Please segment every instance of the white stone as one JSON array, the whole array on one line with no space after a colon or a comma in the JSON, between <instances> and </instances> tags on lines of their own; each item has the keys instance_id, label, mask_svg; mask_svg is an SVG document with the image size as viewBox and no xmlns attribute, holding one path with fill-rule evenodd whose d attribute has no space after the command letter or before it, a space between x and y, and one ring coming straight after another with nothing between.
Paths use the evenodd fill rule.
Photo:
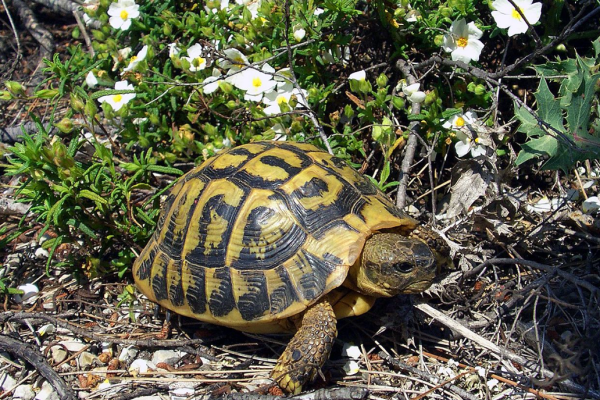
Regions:
<instances>
[{"instance_id":1,"label":"white stone","mask_svg":"<svg viewBox=\"0 0 600 400\"><path fill-rule=\"evenodd\" d=\"M11 268L18 267L21 263L21 256L18 254L10 254L6 257L5 261L5 265L9 268Z\"/></svg>"},{"instance_id":2,"label":"white stone","mask_svg":"<svg viewBox=\"0 0 600 400\"><path fill-rule=\"evenodd\" d=\"M27 284L21 285L17 287L18 290L22 290L24 293L21 295L14 295L13 298L15 302L19 303L23 302L25 304L34 304L37 299L37 295L39 291L38 287L33 284L29 283Z\"/></svg>"},{"instance_id":3,"label":"white stone","mask_svg":"<svg viewBox=\"0 0 600 400\"><path fill-rule=\"evenodd\" d=\"M41 245L46 241L53 238L52 237L52 236L47 233L45 233L39 238L38 242L40 246Z\"/></svg>"},{"instance_id":4,"label":"white stone","mask_svg":"<svg viewBox=\"0 0 600 400\"><path fill-rule=\"evenodd\" d=\"M133 376L137 376L139 374L143 374L147 373L149 369L151 369L156 370L156 366L150 361L142 359L138 359L134 361L133 361L129 367L128 370Z\"/></svg>"},{"instance_id":5,"label":"white stone","mask_svg":"<svg viewBox=\"0 0 600 400\"><path fill-rule=\"evenodd\" d=\"M60 399L54 388L47 382L43 382L41 389L37 394L35 397L35 400L60 400Z\"/></svg>"},{"instance_id":6,"label":"white stone","mask_svg":"<svg viewBox=\"0 0 600 400\"><path fill-rule=\"evenodd\" d=\"M186 400L188 399L195 394L195 390L192 388L186 387L182 387L174 390L170 391L171 400Z\"/></svg>"},{"instance_id":7,"label":"white stone","mask_svg":"<svg viewBox=\"0 0 600 400\"><path fill-rule=\"evenodd\" d=\"M135 358L138 353L138 349L132 346L126 346L128 347L124 347L119 355L118 360L124 363L128 363L134 358Z\"/></svg>"},{"instance_id":8,"label":"white stone","mask_svg":"<svg viewBox=\"0 0 600 400\"><path fill-rule=\"evenodd\" d=\"M156 366L160 363L165 363L169 365L173 365L181 359L185 353L172 350L158 350L153 354L152 361Z\"/></svg>"},{"instance_id":9,"label":"white stone","mask_svg":"<svg viewBox=\"0 0 600 400\"><path fill-rule=\"evenodd\" d=\"M72 352L76 352L80 351L87 346L86 344L79 341L63 341L59 343L64 346L67 350Z\"/></svg>"},{"instance_id":10,"label":"white stone","mask_svg":"<svg viewBox=\"0 0 600 400\"><path fill-rule=\"evenodd\" d=\"M17 383L15 379L9 375L4 373L0 375L0 388L4 391L8 391L13 389L16 384Z\"/></svg>"},{"instance_id":11,"label":"white stone","mask_svg":"<svg viewBox=\"0 0 600 400\"><path fill-rule=\"evenodd\" d=\"M40 247L35 250L35 257L39 259L45 259L49 257L49 252L45 249Z\"/></svg>"},{"instance_id":12,"label":"white stone","mask_svg":"<svg viewBox=\"0 0 600 400\"><path fill-rule=\"evenodd\" d=\"M82 368L90 367L97 358L97 356L93 354L86 351L83 351L79 356L79 366Z\"/></svg>"},{"instance_id":13,"label":"white stone","mask_svg":"<svg viewBox=\"0 0 600 400\"><path fill-rule=\"evenodd\" d=\"M67 352L60 346L54 346L51 348L51 352L52 358L55 364L59 364L67 358Z\"/></svg>"},{"instance_id":14,"label":"white stone","mask_svg":"<svg viewBox=\"0 0 600 400\"><path fill-rule=\"evenodd\" d=\"M13 392L13 399L18 400L30 400L34 399L35 395L32 385L19 385Z\"/></svg>"}]
</instances>

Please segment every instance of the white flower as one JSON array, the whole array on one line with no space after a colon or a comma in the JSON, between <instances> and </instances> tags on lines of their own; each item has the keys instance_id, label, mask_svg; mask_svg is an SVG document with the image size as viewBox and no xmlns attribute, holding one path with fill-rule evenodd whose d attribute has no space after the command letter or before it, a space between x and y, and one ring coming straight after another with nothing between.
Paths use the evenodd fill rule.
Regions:
<instances>
[{"instance_id":1,"label":"white flower","mask_svg":"<svg viewBox=\"0 0 600 400\"><path fill-rule=\"evenodd\" d=\"M86 76L86 84L91 88L95 87L98 83L98 80L91 70Z\"/></svg>"},{"instance_id":2,"label":"white flower","mask_svg":"<svg viewBox=\"0 0 600 400\"><path fill-rule=\"evenodd\" d=\"M138 54L134 56L130 59L129 64L123 71L123 73L129 71L133 70L136 66L146 58L148 50L148 46L146 44L138 53Z\"/></svg>"},{"instance_id":3,"label":"white flower","mask_svg":"<svg viewBox=\"0 0 600 400\"><path fill-rule=\"evenodd\" d=\"M290 98L295 94L297 101L296 107L305 105L299 91L290 83L279 83L277 90L265 94L262 100L268 106L264 110L266 115L271 115L283 112L281 108L283 104L289 105ZM302 90L302 94L307 98L308 93L304 90Z\"/></svg>"},{"instance_id":4,"label":"white flower","mask_svg":"<svg viewBox=\"0 0 600 400\"><path fill-rule=\"evenodd\" d=\"M476 157L487 154L486 148L478 143L478 137L474 140L463 131L461 130L455 132L456 136L459 140L456 144L455 147L456 152L459 157L463 157L470 152L472 157Z\"/></svg>"},{"instance_id":5,"label":"white flower","mask_svg":"<svg viewBox=\"0 0 600 400\"><path fill-rule=\"evenodd\" d=\"M235 0L237 4L241 5L245 5L250 12L251 14L252 19L255 19L258 15L258 10L261 4L261 0Z\"/></svg>"},{"instance_id":6,"label":"white flower","mask_svg":"<svg viewBox=\"0 0 600 400\"><path fill-rule=\"evenodd\" d=\"M219 84L218 84L221 79L222 75L220 71L216 68L214 68L212 74L212 76L206 78L203 82L204 86L203 85L202 89L205 94L211 94L216 91L219 87Z\"/></svg>"},{"instance_id":7,"label":"white flower","mask_svg":"<svg viewBox=\"0 0 600 400\"><path fill-rule=\"evenodd\" d=\"M459 157L463 157L470 152L472 157L476 157L487 154L485 146L479 144L477 137L474 141L471 137L471 129L477 131L479 124L475 113L471 111L468 111L463 114L459 114L454 116L443 124L443 127L454 131L456 136L459 140L455 145L456 152Z\"/></svg>"},{"instance_id":8,"label":"white flower","mask_svg":"<svg viewBox=\"0 0 600 400\"><path fill-rule=\"evenodd\" d=\"M407 96L407 99L413 103L420 103L424 101L426 97L426 96L425 92L419 91L420 85L420 83L414 83L416 84L408 85L403 85L402 89L403 93Z\"/></svg>"},{"instance_id":9,"label":"white flower","mask_svg":"<svg viewBox=\"0 0 600 400\"><path fill-rule=\"evenodd\" d=\"M420 12L417 10L409 9L405 17L405 21L408 22L416 22L421 16Z\"/></svg>"},{"instance_id":10,"label":"white flower","mask_svg":"<svg viewBox=\"0 0 600 400\"><path fill-rule=\"evenodd\" d=\"M366 73L364 70L360 70L349 75L348 78L349 80L364 81L365 81L366 77Z\"/></svg>"},{"instance_id":11,"label":"white flower","mask_svg":"<svg viewBox=\"0 0 600 400\"><path fill-rule=\"evenodd\" d=\"M169 53L169 57L177 56L181 51L182 50L178 47L177 43L170 43L169 45L168 43Z\"/></svg>"},{"instance_id":12,"label":"white flower","mask_svg":"<svg viewBox=\"0 0 600 400\"><path fill-rule=\"evenodd\" d=\"M343 345L342 351L342 355L349 358L357 360L361 357L362 353L359 347L355 345L352 343L348 343L344 342Z\"/></svg>"},{"instance_id":13,"label":"white flower","mask_svg":"<svg viewBox=\"0 0 600 400\"><path fill-rule=\"evenodd\" d=\"M336 61L336 57L340 60L342 65L345 66L349 64L350 58L350 47L343 47L337 46L334 48L323 51L322 55L323 61L327 64L334 64Z\"/></svg>"},{"instance_id":14,"label":"white flower","mask_svg":"<svg viewBox=\"0 0 600 400\"><path fill-rule=\"evenodd\" d=\"M582 204L582 208L583 212L587 214L591 214L597 212L600 208L600 199L596 196L591 196L593 197L588 197Z\"/></svg>"},{"instance_id":15,"label":"white flower","mask_svg":"<svg viewBox=\"0 0 600 400\"><path fill-rule=\"evenodd\" d=\"M223 51L226 57L218 60L218 65L223 68L228 70L233 68L238 70L245 66L249 64L247 57L243 53L238 50L234 48L228 48Z\"/></svg>"},{"instance_id":16,"label":"white flower","mask_svg":"<svg viewBox=\"0 0 600 400\"><path fill-rule=\"evenodd\" d=\"M477 28L473 22L471 22L467 25L465 18L452 22L450 32L444 35L444 42L443 49L447 52L451 52L452 61L461 61L468 63L472 60L478 60L484 46L480 39L482 35L482 31Z\"/></svg>"},{"instance_id":17,"label":"white flower","mask_svg":"<svg viewBox=\"0 0 600 400\"><path fill-rule=\"evenodd\" d=\"M138 18L140 14L139 11L139 6L132 0L119 0L115 3L111 3L108 10L108 14L110 17L109 22L111 26L115 29L127 30L131 25L131 19Z\"/></svg>"},{"instance_id":18,"label":"white flower","mask_svg":"<svg viewBox=\"0 0 600 400\"><path fill-rule=\"evenodd\" d=\"M210 61L203 57L205 50L200 44L196 44L188 48L187 52L189 57L182 57L186 60L190 63L189 71L193 72L205 69L206 67L210 65Z\"/></svg>"},{"instance_id":19,"label":"white flower","mask_svg":"<svg viewBox=\"0 0 600 400\"><path fill-rule=\"evenodd\" d=\"M286 141L287 139L286 130L281 123L275 123L271 128L271 129L275 134L273 140L280 141Z\"/></svg>"},{"instance_id":20,"label":"white flower","mask_svg":"<svg viewBox=\"0 0 600 400\"><path fill-rule=\"evenodd\" d=\"M507 0L494 0L491 6L496 10L491 13L499 28L508 28L508 36L513 36L517 34L524 33L528 30L528 25L514 6ZM535 3L531 0L514 0L514 2L529 23L532 25L538 22L541 16L542 4L540 3Z\"/></svg>"},{"instance_id":21,"label":"white flower","mask_svg":"<svg viewBox=\"0 0 600 400\"><path fill-rule=\"evenodd\" d=\"M37 331L40 336L48 335L52 334L56 331L56 327L52 324L47 324L42 326L37 330Z\"/></svg>"},{"instance_id":22,"label":"white flower","mask_svg":"<svg viewBox=\"0 0 600 400\"><path fill-rule=\"evenodd\" d=\"M249 68L239 73L239 77L233 82L233 85L242 90L246 91L244 99L257 102L262 100L263 94L267 93L273 90L277 84L272 75L263 72L253 68ZM274 72L273 68L266 64L262 68L263 71Z\"/></svg>"},{"instance_id":23,"label":"white flower","mask_svg":"<svg viewBox=\"0 0 600 400\"><path fill-rule=\"evenodd\" d=\"M357 361L353 360L349 360L344 366L343 368L347 375L354 375L358 373L360 369L359 364Z\"/></svg>"},{"instance_id":24,"label":"white flower","mask_svg":"<svg viewBox=\"0 0 600 400\"><path fill-rule=\"evenodd\" d=\"M241 73L238 73L241 69L250 64L246 56L238 50L233 48L229 48L224 50L223 52L227 58L218 59L217 64L222 68L228 70L228 76L225 80L235 86L237 80L241 78Z\"/></svg>"},{"instance_id":25,"label":"white flower","mask_svg":"<svg viewBox=\"0 0 600 400\"><path fill-rule=\"evenodd\" d=\"M125 94L117 94L113 95L103 96L98 99L101 103L107 102L111 106L114 111L118 111L126 104L131 100L136 97L136 93L129 93ZM128 83L126 80L115 82L115 90L134 90L133 85Z\"/></svg>"},{"instance_id":26,"label":"white flower","mask_svg":"<svg viewBox=\"0 0 600 400\"><path fill-rule=\"evenodd\" d=\"M299 27L295 29L293 33L294 39L298 42L302 41L306 34L306 32L303 28Z\"/></svg>"},{"instance_id":27,"label":"white flower","mask_svg":"<svg viewBox=\"0 0 600 400\"><path fill-rule=\"evenodd\" d=\"M316 16L320 15L324 13L324 9L320 8L316 8L313 13L314 16Z\"/></svg>"}]
</instances>

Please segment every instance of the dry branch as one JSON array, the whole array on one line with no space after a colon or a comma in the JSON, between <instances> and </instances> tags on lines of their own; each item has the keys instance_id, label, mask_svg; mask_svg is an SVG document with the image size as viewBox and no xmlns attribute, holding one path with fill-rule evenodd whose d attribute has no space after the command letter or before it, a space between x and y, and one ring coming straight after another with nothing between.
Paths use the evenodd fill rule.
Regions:
<instances>
[{"instance_id":1,"label":"dry branch","mask_svg":"<svg viewBox=\"0 0 600 400\"><path fill-rule=\"evenodd\" d=\"M35 368L54 388L58 393L61 399L69 400L73 400L77 399L75 392L69 387L65 383L61 378L50 366L37 350L30 345L5 335L0 334L0 349L9 353L32 364Z\"/></svg>"}]
</instances>

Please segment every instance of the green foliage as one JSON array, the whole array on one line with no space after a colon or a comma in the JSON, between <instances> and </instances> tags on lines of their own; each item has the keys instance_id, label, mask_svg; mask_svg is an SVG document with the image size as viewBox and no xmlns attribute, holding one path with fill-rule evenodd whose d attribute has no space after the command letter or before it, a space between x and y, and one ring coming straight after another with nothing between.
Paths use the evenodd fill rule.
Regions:
<instances>
[{"instance_id":1,"label":"green foliage","mask_svg":"<svg viewBox=\"0 0 600 400\"><path fill-rule=\"evenodd\" d=\"M197 164L231 146L261 139L301 140L324 146L313 121L324 127L333 153L350 162L370 150L379 162L368 172L379 187L386 191L397 185L399 152L409 135L409 125L414 124L422 142L446 158L457 136L447 122L473 109L484 115L495 103L494 91L487 80L456 68L437 66L426 71L413 71L420 84L416 94L406 90L405 78L395 65L398 60L421 62L433 54L449 55L439 49L451 24L461 17L497 37L505 33L493 25L488 4L469 0L435 1L414 0L359 2L355 0L293 1L288 3L272 0L245 2L212 0L198 3L167 0L139 3L139 15L126 30L111 27L107 10L116 3L106 0L83 4L83 10L101 26L90 30L92 52L81 46L70 46L66 57L55 55L46 62L46 80L30 96L19 82L5 81L0 99L19 102L34 99L48 103L47 125L32 115L38 130L10 149L7 173L23 177L18 200L31 204L31 214L56 236L43 244L52 254L62 243L72 243L80 249L62 263L80 267L89 277L113 272L123 277L132 263L135 248L146 243L159 212L159 198L169 187L158 182L159 175L175 178L182 173L177 166ZM536 95L539 118L549 125L545 126L523 108L515 111L530 141L523 145L518 164L541 155L549 158L546 168L570 168L575 161L597 156L598 141L589 131L598 132L598 106L594 99L598 77L594 63L587 59L568 59L535 67L544 77ZM256 87L277 79L272 92L250 93ZM560 5L544 17L559 25ZM552 95L554 75L567 75L559 81L557 96ZM351 74L365 69L365 80L348 79ZM500 41L487 37L487 45L498 49ZM522 45L523 53L534 48L532 43ZM600 43L593 42L597 59ZM381 43L392 43L387 49L380 48Z\"/></svg>"},{"instance_id":2,"label":"green foliage","mask_svg":"<svg viewBox=\"0 0 600 400\"><path fill-rule=\"evenodd\" d=\"M526 133L529 140L522 145L522 149L516 160L517 166L535 157L547 157L544 169L560 169L567 172L576 162L600 157L600 135L592 127L599 125L598 101L595 95L600 74L596 72L598 68L594 60L578 58L536 66L536 70L543 76L567 76L561 79L557 97L551 92L546 79L542 79L535 95L538 107L536 117L523 107L515 106L515 115L521 123L518 131ZM596 132L594 136L588 132Z\"/></svg>"}]
</instances>

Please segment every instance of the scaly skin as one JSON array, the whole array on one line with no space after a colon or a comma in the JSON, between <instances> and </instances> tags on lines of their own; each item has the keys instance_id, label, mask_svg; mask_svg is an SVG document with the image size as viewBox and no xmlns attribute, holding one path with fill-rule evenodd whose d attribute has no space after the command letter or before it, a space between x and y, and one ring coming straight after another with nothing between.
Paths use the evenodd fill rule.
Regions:
<instances>
[{"instance_id":1,"label":"scaly skin","mask_svg":"<svg viewBox=\"0 0 600 400\"><path fill-rule=\"evenodd\" d=\"M398 233L377 233L366 241L361 259L352 266L344 286L355 292L355 296L343 296L344 304L337 305L339 298L331 297L342 316L356 315L367 311L377 297L391 297L401 293L418 293L428 288L437 270L436 256L427 243L432 240L429 235L417 235L413 237L407 237ZM328 358L337 335L336 318L329 296L325 296L322 300L308 308L302 317L301 326L284 351L270 375L286 393L299 394L304 385L313 381Z\"/></svg>"},{"instance_id":2,"label":"scaly skin","mask_svg":"<svg viewBox=\"0 0 600 400\"><path fill-rule=\"evenodd\" d=\"M305 384L313 381L321 368L328 359L335 339L337 335L336 318L331 304L324 299L310 307L305 313L302 319L302 325L291 340L272 371L271 376L286 393L299 394Z\"/></svg>"}]
</instances>

